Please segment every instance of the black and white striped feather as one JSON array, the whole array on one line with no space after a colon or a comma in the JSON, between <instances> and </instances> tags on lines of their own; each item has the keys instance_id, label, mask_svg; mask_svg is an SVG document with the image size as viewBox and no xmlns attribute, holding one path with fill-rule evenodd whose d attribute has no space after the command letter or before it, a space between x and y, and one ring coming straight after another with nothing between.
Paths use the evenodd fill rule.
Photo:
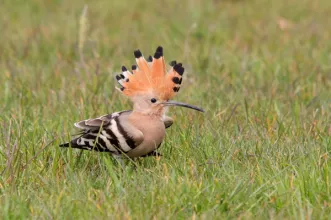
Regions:
<instances>
[{"instance_id":1,"label":"black and white striped feather","mask_svg":"<svg viewBox=\"0 0 331 220\"><path fill-rule=\"evenodd\" d=\"M126 153L138 146L143 140L143 135L132 135L133 131L129 131L127 127L122 125L127 125L126 121L128 117L132 111L123 111L121 112L117 112L92 119L83 120L74 124L77 128L81 129L79 136L67 143L61 144L60 147L69 147L81 149L86 150L92 150L100 152L109 152L115 155L119 155L123 153ZM167 128L172 125L172 119L165 121L165 127ZM150 154L153 155L153 152Z\"/></svg>"},{"instance_id":2,"label":"black and white striped feather","mask_svg":"<svg viewBox=\"0 0 331 220\"><path fill-rule=\"evenodd\" d=\"M133 75L132 74L130 71L129 72L125 66L122 66L122 73L118 75L116 75L116 79L117 81L121 86L122 89L123 87L123 83L125 82L129 82L129 75Z\"/></svg>"},{"instance_id":3,"label":"black and white striped feather","mask_svg":"<svg viewBox=\"0 0 331 220\"><path fill-rule=\"evenodd\" d=\"M75 126L80 129L82 129L81 135L67 143L60 145L62 147L69 147L82 149L87 150L93 150L101 152L109 152L116 155L127 152L133 149L139 145L143 140L133 139L121 124L120 119L122 117L128 116L131 111L123 111L111 114L105 115L98 118L85 120L75 123Z\"/></svg>"}]
</instances>

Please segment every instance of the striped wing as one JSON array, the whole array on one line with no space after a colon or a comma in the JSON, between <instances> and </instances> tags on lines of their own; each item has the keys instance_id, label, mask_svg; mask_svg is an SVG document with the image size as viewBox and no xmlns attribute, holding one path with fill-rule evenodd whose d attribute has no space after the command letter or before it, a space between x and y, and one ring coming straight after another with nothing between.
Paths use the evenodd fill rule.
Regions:
<instances>
[{"instance_id":1,"label":"striped wing","mask_svg":"<svg viewBox=\"0 0 331 220\"><path fill-rule=\"evenodd\" d=\"M107 115L102 116L98 118L85 120L75 123L75 127L82 129L81 136L74 139L69 143L64 144L59 146L66 147L72 146L70 147L88 150L93 150L103 152L110 152L113 154L117 154L126 153L138 146L143 140L143 133L131 126L128 121L128 117L131 111L123 111Z\"/></svg>"},{"instance_id":2,"label":"striped wing","mask_svg":"<svg viewBox=\"0 0 331 220\"><path fill-rule=\"evenodd\" d=\"M92 119L89 119L78 122L74 124L77 128L85 130L95 129L99 129L101 125L103 127L104 127L110 124L112 119L121 115L128 115L133 111L123 111L121 112L117 112L110 114L104 115L100 117Z\"/></svg>"}]
</instances>

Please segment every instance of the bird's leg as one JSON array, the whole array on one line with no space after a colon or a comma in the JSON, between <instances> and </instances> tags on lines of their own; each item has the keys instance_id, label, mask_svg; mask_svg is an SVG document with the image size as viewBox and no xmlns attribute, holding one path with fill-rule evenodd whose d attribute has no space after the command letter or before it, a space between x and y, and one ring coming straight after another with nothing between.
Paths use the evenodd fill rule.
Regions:
<instances>
[{"instance_id":1,"label":"bird's leg","mask_svg":"<svg viewBox=\"0 0 331 220\"><path fill-rule=\"evenodd\" d=\"M163 120L165 127L166 128L170 128L168 127L172 126L174 120L170 117L165 115L162 120Z\"/></svg>"}]
</instances>

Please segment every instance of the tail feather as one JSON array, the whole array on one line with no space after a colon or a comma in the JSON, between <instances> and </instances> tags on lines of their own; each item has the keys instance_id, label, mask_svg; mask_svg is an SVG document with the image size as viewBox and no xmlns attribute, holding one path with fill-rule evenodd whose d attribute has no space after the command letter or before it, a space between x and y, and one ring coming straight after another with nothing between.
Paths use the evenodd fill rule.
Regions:
<instances>
[{"instance_id":1,"label":"tail feather","mask_svg":"<svg viewBox=\"0 0 331 220\"><path fill-rule=\"evenodd\" d=\"M70 142L64 143L59 145L59 147L69 147L78 149L91 151L92 150L100 152L111 152L110 150L103 146L99 143L90 142L92 143L87 142L84 144L79 144L78 141L81 137L74 139Z\"/></svg>"},{"instance_id":2,"label":"tail feather","mask_svg":"<svg viewBox=\"0 0 331 220\"><path fill-rule=\"evenodd\" d=\"M76 138L72 140L69 142L64 143L59 145L59 147L65 147L69 148L68 147L81 149L86 150L88 150L86 149L90 146L80 145L78 145L77 142L77 140L81 137L77 138Z\"/></svg>"},{"instance_id":3,"label":"tail feather","mask_svg":"<svg viewBox=\"0 0 331 220\"><path fill-rule=\"evenodd\" d=\"M69 147L70 145L70 143L68 142L66 143L60 144L59 147Z\"/></svg>"}]
</instances>

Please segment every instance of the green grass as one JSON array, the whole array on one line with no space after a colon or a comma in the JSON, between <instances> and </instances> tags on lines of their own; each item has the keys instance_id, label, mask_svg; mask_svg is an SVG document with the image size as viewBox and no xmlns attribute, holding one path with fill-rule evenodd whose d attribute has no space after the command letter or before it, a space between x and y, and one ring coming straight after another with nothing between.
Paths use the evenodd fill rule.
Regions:
<instances>
[{"instance_id":1,"label":"green grass","mask_svg":"<svg viewBox=\"0 0 331 220\"><path fill-rule=\"evenodd\" d=\"M0 219L174 219L217 218L264 219L327 219L331 214L330 176L331 130L331 1L287 0L270 1L266 0L208 1L196 0L144 1L108 0L86 1L88 26L79 25L84 6L83 1L5 0L0 5ZM165 48L165 58L169 61L175 59L183 62L186 70L182 88L176 99L204 107L206 114L183 109L171 109L169 115L175 117L175 124L169 129L161 150L164 157L140 159L122 168L107 154L58 148L58 144L68 140L74 131L73 122L131 108L130 102L115 90L114 72L119 72L121 65L129 66L134 63L133 50L139 48L148 56L159 44Z\"/></svg>"}]
</instances>

